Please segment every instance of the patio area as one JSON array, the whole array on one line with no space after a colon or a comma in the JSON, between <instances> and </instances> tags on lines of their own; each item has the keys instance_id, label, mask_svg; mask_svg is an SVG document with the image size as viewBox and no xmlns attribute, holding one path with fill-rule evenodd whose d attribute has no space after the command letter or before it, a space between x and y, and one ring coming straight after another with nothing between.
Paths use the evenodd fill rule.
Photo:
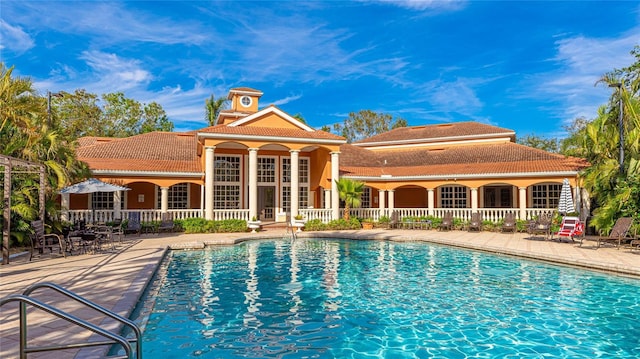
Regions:
<instances>
[{"instance_id":1,"label":"patio area","mask_svg":"<svg viewBox=\"0 0 640 359\"><path fill-rule=\"evenodd\" d=\"M193 234L129 235L116 251L93 254L76 255L65 258L45 255L30 262L25 257L13 258L11 264L0 266L0 297L20 293L31 284L44 281L53 282L125 317L130 314L168 248L173 249L196 249L211 245L227 245L253 239L268 238L284 238L284 229L269 229L256 234L244 233L222 234ZM422 241L443 244L576 266L626 275L640 277L640 251L631 251L627 248L603 247L596 249L593 242L587 242L582 248L575 243L563 243L535 238L525 233L511 233L420 230L396 230L378 229L373 230L302 232L299 237L323 237L401 241ZM57 343L86 341L89 336L87 331L71 328L61 327L61 323L40 312L29 314L29 338L34 338L39 343L53 341ZM0 315L0 331L2 338L0 357L7 358L17 357L18 339L18 306L14 303L3 306ZM60 295L43 290L32 295L48 303L53 303L61 309L96 324L102 324L109 328L117 325L104 319L91 310L79 308L67 302L60 304ZM61 352L35 354L31 358L60 358ZM96 352L83 351L79 357L94 357ZM74 353L70 352L68 357L72 357Z\"/></svg>"}]
</instances>

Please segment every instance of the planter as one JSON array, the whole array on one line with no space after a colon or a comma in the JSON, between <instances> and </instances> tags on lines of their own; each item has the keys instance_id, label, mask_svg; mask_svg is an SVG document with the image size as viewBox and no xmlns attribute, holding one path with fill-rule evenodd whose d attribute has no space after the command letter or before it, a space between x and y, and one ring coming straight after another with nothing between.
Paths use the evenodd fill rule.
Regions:
<instances>
[{"instance_id":1,"label":"planter","mask_svg":"<svg viewBox=\"0 0 640 359\"><path fill-rule=\"evenodd\" d=\"M365 230L369 230L373 229L374 225L372 222L362 222L362 228Z\"/></svg>"},{"instance_id":2,"label":"planter","mask_svg":"<svg viewBox=\"0 0 640 359\"><path fill-rule=\"evenodd\" d=\"M297 228L297 232L301 232L301 230L305 225L305 220L303 219L294 219L292 226Z\"/></svg>"},{"instance_id":3,"label":"planter","mask_svg":"<svg viewBox=\"0 0 640 359\"><path fill-rule=\"evenodd\" d=\"M256 230L260 228L261 226L261 221L248 221L247 224L248 228L249 228L252 230L251 233L256 233Z\"/></svg>"}]
</instances>

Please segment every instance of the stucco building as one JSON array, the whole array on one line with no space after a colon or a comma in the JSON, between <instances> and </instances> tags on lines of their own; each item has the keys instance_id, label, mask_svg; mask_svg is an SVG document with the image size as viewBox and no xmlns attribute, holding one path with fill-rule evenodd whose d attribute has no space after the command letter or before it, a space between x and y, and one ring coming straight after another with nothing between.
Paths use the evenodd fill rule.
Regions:
<instances>
[{"instance_id":1,"label":"stucco building","mask_svg":"<svg viewBox=\"0 0 640 359\"><path fill-rule=\"evenodd\" d=\"M70 217L91 215L107 221L127 211L141 211L147 220L157 219L160 212L173 211L177 218L201 216L208 219L261 217L261 221L284 221L287 212L326 221L340 217L340 203L335 182L341 176L366 182L363 209L356 210L357 216L377 218L397 210L403 215L439 215L445 210L453 210L459 218L467 218L471 211L482 210L488 219L499 219L508 211L515 211L521 219L530 216L538 209L556 208L563 179L567 177L578 195L578 172L588 165L585 161L516 144L514 131L475 122L462 122L400 128L351 144L342 137L312 128L273 105L259 109L260 91L249 88L234 88L229 91L230 109L221 111L214 126L183 133L154 132L123 138L105 138L87 137L79 139L78 158L88 164L95 178L126 186L132 190L113 195L109 193L64 196L62 200L63 208L68 208Z\"/></svg>"}]
</instances>

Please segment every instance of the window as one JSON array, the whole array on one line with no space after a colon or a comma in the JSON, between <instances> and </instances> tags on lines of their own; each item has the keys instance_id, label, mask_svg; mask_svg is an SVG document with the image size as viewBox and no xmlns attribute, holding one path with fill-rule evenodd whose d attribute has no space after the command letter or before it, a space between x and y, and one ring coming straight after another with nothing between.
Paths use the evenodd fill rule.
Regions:
<instances>
[{"instance_id":1,"label":"window","mask_svg":"<svg viewBox=\"0 0 640 359\"><path fill-rule=\"evenodd\" d=\"M114 209L113 194L112 192L96 192L91 194L92 209L103 210L110 210Z\"/></svg>"},{"instance_id":2,"label":"window","mask_svg":"<svg viewBox=\"0 0 640 359\"><path fill-rule=\"evenodd\" d=\"M309 183L309 158L299 158L299 183ZM291 183L291 162L290 158L282 158L282 183Z\"/></svg>"},{"instance_id":3,"label":"window","mask_svg":"<svg viewBox=\"0 0 640 359\"><path fill-rule=\"evenodd\" d=\"M215 182L240 182L240 156L215 156L214 167L215 178Z\"/></svg>"},{"instance_id":4,"label":"window","mask_svg":"<svg viewBox=\"0 0 640 359\"><path fill-rule=\"evenodd\" d=\"M189 185L186 183L181 183L169 187L168 192L168 209L184 209L188 208L188 193ZM157 208L161 208L162 194L161 187L157 186Z\"/></svg>"},{"instance_id":5,"label":"window","mask_svg":"<svg viewBox=\"0 0 640 359\"><path fill-rule=\"evenodd\" d=\"M369 187L364 187L364 188L361 199L361 207L364 208L371 208L371 188Z\"/></svg>"},{"instance_id":6,"label":"window","mask_svg":"<svg viewBox=\"0 0 640 359\"><path fill-rule=\"evenodd\" d=\"M441 188L441 208L467 208L467 191L466 187L460 186L445 186Z\"/></svg>"},{"instance_id":7,"label":"window","mask_svg":"<svg viewBox=\"0 0 640 359\"><path fill-rule=\"evenodd\" d=\"M236 209L240 208L240 185L214 185L214 209Z\"/></svg>"},{"instance_id":8,"label":"window","mask_svg":"<svg viewBox=\"0 0 640 359\"><path fill-rule=\"evenodd\" d=\"M290 186L282 186L282 198L283 210L288 213L291 209L291 193ZM299 188L299 198L298 202L299 204L298 208L302 209L303 208L308 208L309 204L308 198L309 196L309 192L308 187L304 186Z\"/></svg>"},{"instance_id":9,"label":"window","mask_svg":"<svg viewBox=\"0 0 640 359\"><path fill-rule=\"evenodd\" d=\"M214 167L215 178L214 193L214 209L235 209L240 208L240 181L241 177L240 170L240 156L216 156Z\"/></svg>"},{"instance_id":10,"label":"window","mask_svg":"<svg viewBox=\"0 0 640 359\"><path fill-rule=\"evenodd\" d=\"M252 103L252 99L248 96L242 96L240 99L241 104L245 107L249 107Z\"/></svg>"},{"instance_id":11,"label":"window","mask_svg":"<svg viewBox=\"0 0 640 359\"><path fill-rule=\"evenodd\" d=\"M562 184L541 184L537 185L532 185L532 208L554 208L558 207Z\"/></svg>"},{"instance_id":12,"label":"window","mask_svg":"<svg viewBox=\"0 0 640 359\"><path fill-rule=\"evenodd\" d=\"M258 179L258 183L275 183L276 173L276 159L272 157L258 157L257 173Z\"/></svg>"}]
</instances>

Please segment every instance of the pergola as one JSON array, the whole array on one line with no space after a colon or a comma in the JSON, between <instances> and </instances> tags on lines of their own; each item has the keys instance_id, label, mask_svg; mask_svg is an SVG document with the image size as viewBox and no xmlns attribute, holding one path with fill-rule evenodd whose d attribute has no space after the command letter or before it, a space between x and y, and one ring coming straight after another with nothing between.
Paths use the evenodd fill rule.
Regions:
<instances>
[{"instance_id":1,"label":"pergola","mask_svg":"<svg viewBox=\"0 0 640 359\"><path fill-rule=\"evenodd\" d=\"M11 208L11 194L12 174L17 173L39 173L39 219L44 221L45 217L45 165L23 160L7 156L0 155L0 167L4 167L4 181L3 214L2 264L9 264L9 247Z\"/></svg>"}]
</instances>

